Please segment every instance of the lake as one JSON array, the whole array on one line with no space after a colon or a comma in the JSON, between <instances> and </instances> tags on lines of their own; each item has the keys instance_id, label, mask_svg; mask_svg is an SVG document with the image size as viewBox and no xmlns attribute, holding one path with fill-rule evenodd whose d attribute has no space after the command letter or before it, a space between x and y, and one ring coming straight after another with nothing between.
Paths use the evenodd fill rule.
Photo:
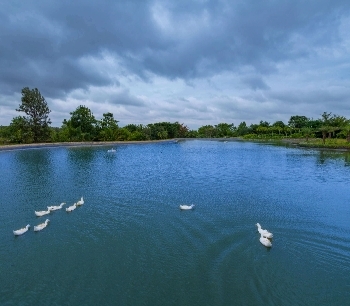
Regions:
<instances>
[{"instance_id":1,"label":"lake","mask_svg":"<svg viewBox=\"0 0 350 306\"><path fill-rule=\"evenodd\" d=\"M116 153L107 153L111 146L77 147L65 147L0 151L0 238L0 305L251 305L350 305L350 153L306 149L236 141L191 141L116 145ZM259 241L256 222L273 233L272 248L266 248ZM34 213L65 201L63 208L43 217L36 217ZM85 203L69 214L64 209L78 201L83 195ZM31 224L29 232L15 238L12 231L23 227ZM45 221L47 216L50 220L48 226L40 232L33 232L34 226ZM188 211L180 211L179 204L195 204L195 209Z\"/></svg>"}]
</instances>

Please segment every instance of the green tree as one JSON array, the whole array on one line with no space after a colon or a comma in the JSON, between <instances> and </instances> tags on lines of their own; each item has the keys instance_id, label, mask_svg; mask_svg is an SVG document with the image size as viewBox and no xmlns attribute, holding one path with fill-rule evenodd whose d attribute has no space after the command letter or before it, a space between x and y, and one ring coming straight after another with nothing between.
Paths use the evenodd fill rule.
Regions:
<instances>
[{"instance_id":1,"label":"green tree","mask_svg":"<svg viewBox=\"0 0 350 306\"><path fill-rule=\"evenodd\" d=\"M189 130L187 126L182 123L181 125L179 122L176 122L171 125L173 125L173 129L174 133L173 132L172 138L184 138L188 137Z\"/></svg>"},{"instance_id":2,"label":"green tree","mask_svg":"<svg viewBox=\"0 0 350 306\"><path fill-rule=\"evenodd\" d=\"M129 130L124 127L125 128L122 128L118 129L117 134L117 140L123 141L127 141L130 140L131 132L130 134Z\"/></svg>"},{"instance_id":3,"label":"green tree","mask_svg":"<svg viewBox=\"0 0 350 306\"><path fill-rule=\"evenodd\" d=\"M215 126L217 133L217 137L233 137L234 133L236 129L233 123L232 124L224 123L218 123L220 124L216 125Z\"/></svg>"},{"instance_id":4,"label":"green tree","mask_svg":"<svg viewBox=\"0 0 350 306\"><path fill-rule=\"evenodd\" d=\"M67 126L71 140L80 140L78 141L94 140L97 136L98 129L97 128L97 121L89 108L85 106L80 105L74 112L70 112L71 118L68 120L64 119L63 124L65 126Z\"/></svg>"},{"instance_id":5,"label":"green tree","mask_svg":"<svg viewBox=\"0 0 350 306\"><path fill-rule=\"evenodd\" d=\"M6 144L10 142L11 133L10 131L10 127L8 126L0 126L0 143L2 144Z\"/></svg>"},{"instance_id":6,"label":"green tree","mask_svg":"<svg viewBox=\"0 0 350 306\"><path fill-rule=\"evenodd\" d=\"M188 138L198 138L199 136L198 131L196 130L188 130L186 136Z\"/></svg>"},{"instance_id":7,"label":"green tree","mask_svg":"<svg viewBox=\"0 0 350 306\"><path fill-rule=\"evenodd\" d=\"M118 121L114 119L114 117L112 113L108 112L103 114L103 119L99 121L99 139L105 141L111 141L116 140L117 136L118 125Z\"/></svg>"},{"instance_id":8,"label":"green tree","mask_svg":"<svg viewBox=\"0 0 350 306\"><path fill-rule=\"evenodd\" d=\"M243 122L241 122L238 126L236 130L237 135L239 136L243 136L249 133L249 128L244 120Z\"/></svg>"},{"instance_id":9,"label":"green tree","mask_svg":"<svg viewBox=\"0 0 350 306\"><path fill-rule=\"evenodd\" d=\"M350 142L350 123L347 123L349 124L343 126L342 130L346 137L347 142Z\"/></svg>"},{"instance_id":10,"label":"green tree","mask_svg":"<svg viewBox=\"0 0 350 306\"><path fill-rule=\"evenodd\" d=\"M259 135L267 134L269 130L269 127L263 126L261 126L259 125L256 130L256 131L258 134Z\"/></svg>"},{"instance_id":11,"label":"green tree","mask_svg":"<svg viewBox=\"0 0 350 306\"><path fill-rule=\"evenodd\" d=\"M259 124L260 127L266 127L266 128L270 127L270 123L266 121L262 121L262 119Z\"/></svg>"},{"instance_id":12,"label":"green tree","mask_svg":"<svg viewBox=\"0 0 350 306\"><path fill-rule=\"evenodd\" d=\"M141 131L142 129L142 125L139 126L135 124L129 124L123 127L128 130L131 133L138 131Z\"/></svg>"},{"instance_id":13,"label":"green tree","mask_svg":"<svg viewBox=\"0 0 350 306\"><path fill-rule=\"evenodd\" d=\"M309 119L305 116L294 115L296 116L291 116L289 122L288 120L288 125L292 128L296 129L300 129L307 126L308 124Z\"/></svg>"},{"instance_id":14,"label":"green tree","mask_svg":"<svg viewBox=\"0 0 350 306\"><path fill-rule=\"evenodd\" d=\"M27 121L27 125L31 131L33 138L33 142L40 142L49 140L50 132L49 127L51 123L49 116L50 110L45 99L41 94L37 88L32 89L32 90L27 87L24 87L21 92L22 94L21 103L16 111L23 112L28 116L21 118Z\"/></svg>"},{"instance_id":15,"label":"green tree","mask_svg":"<svg viewBox=\"0 0 350 306\"><path fill-rule=\"evenodd\" d=\"M332 129L333 128L327 125L324 125L320 127L319 130L322 134L322 139L324 145L327 137L327 134L330 133L330 132Z\"/></svg>"},{"instance_id":16,"label":"green tree","mask_svg":"<svg viewBox=\"0 0 350 306\"><path fill-rule=\"evenodd\" d=\"M10 142L17 143L32 143L34 140L34 136L27 118L23 116L18 116L14 118L13 118L11 122L9 127L10 137Z\"/></svg>"},{"instance_id":17,"label":"green tree","mask_svg":"<svg viewBox=\"0 0 350 306\"><path fill-rule=\"evenodd\" d=\"M204 125L206 126L202 126L198 129L198 133L200 137L211 138L216 136L216 130L214 126L210 125Z\"/></svg>"},{"instance_id":18,"label":"green tree","mask_svg":"<svg viewBox=\"0 0 350 306\"><path fill-rule=\"evenodd\" d=\"M305 136L307 143L309 139L309 137L310 137L314 135L314 129L313 129L309 127L305 127L301 129L302 134Z\"/></svg>"},{"instance_id":19,"label":"green tree","mask_svg":"<svg viewBox=\"0 0 350 306\"><path fill-rule=\"evenodd\" d=\"M290 137L291 134L292 132L292 129L287 125L283 128L283 132L284 132L286 137L288 137L288 132Z\"/></svg>"},{"instance_id":20,"label":"green tree","mask_svg":"<svg viewBox=\"0 0 350 306\"><path fill-rule=\"evenodd\" d=\"M322 125L322 120L320 119L315 119L317 120L310 119L307 124L307 127L315 129L319 129Z\"/></svg>"},{"instance_id":21,"label":"green tree","mask_svg":"<svg viewBox=\"0 0 350 306\"><path fill-rule=\"evenodd\" d=\"M285 127L285 123L284 125L283 121L276 121L276 122L272 124L273 129L274 128L273 130L278 132L279 136Z\"/></svg>"},{"instance_id":22,"label":"green tree","mask_svg":"<svg viewBox=\"0 0 350 306\"><path fill-rule=\"evenodd\" d=\"M258 124L251 124L249 127L249 133L254 134L258 134L257 130L259 126Z\"/></svg>"},{"instance_id":23,"label":"green tree","mask_svg":"<svg viewBox=\"0 0 350 306\"><path fill-rule=\"evenodd\" d=\"M322 117L321 121L322 123L320 129L322 133L322 137L324 142L325 142L325 138L324 134L327 129L328 137L329 138L334 137L337 133L342 131L342 128L348 124L348 120L345 117L337 115L332 115L332 113L329 113L325 112L320 116Z\"/></svg>"}]
</instances>

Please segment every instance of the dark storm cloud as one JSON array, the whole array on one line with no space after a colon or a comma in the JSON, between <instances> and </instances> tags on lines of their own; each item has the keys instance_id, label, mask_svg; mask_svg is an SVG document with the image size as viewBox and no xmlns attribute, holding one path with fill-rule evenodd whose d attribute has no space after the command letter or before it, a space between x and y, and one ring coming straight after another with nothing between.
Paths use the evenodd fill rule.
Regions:
<instances>
[{"instance_id":1,"label":"dark storm cloud","mask_svg":"<svg viewBox=\"0 0 350 306\"><path fill-rule=\"evenodd\" d=\"M1 37L0 67L3 72L0 76L1 89L9 92L17 91L25 85L46 88L47 94L56 95L62 92L68 92L75 88L83 88L90 85L108 85L110 81L108 77L101 75L97 69L91 70L91 67L85 67L78 62L82 58L92 56L99 57L103 50L110 50L127 59L131 54L138 54L140 50L148 47L157 48L157 40L148 35L149 31L154 32L149 18L147 2L121 2L116 4L112 1L108 2L93 2L77 1L73 2L63 1L49 1L41 3L31 1L23 2L15 1L2 7L0 26L2 32Z\"/></svg>"},{"instance_id":2,"label":"dark storm cloud","mask_svg":"<svg viewBox=\"0 0 350 306\"><path fill-rule=\"evenodd\" d=\"M242 79L242 82L250 87L251 89L255 90L259 89L266 90L271 88L264 82L264 81L261 77L255 76L251 76L253 77L247 77Z\"/></svg>"},{"instance_id":3,"label":"dark storm cloud","mask_svg":"<svg viewBox=\"0 0 350 306\"><path fill-rule=\"evenodd\" d=\"M350 24L350 2L339 0L282 1L228 0L158 1L154 0L104 1L35 1L5 0L0 7L0 103L7 112L18 107L20 91L24 87L37 87L48 101L52 101L58 112L70 103L93 105L101 104L100 111L123 111L124 116L135 116L134 107L148 111L146 118L152 121L178 115L182 118L193 117L193 121L198 123L201 119L224 120L227 109L239 119L279 115L289 109L292 113L301 104L308 111L316 105L331 110L333 105L346 110L349 43L347 29Z\"/></svg>"},{"instance_id":4,"label":"dark storm cloud","mask_svg":"<svg viewBox=\"0 0 350 306\"><path fill-rule=\"evenodd\" d=\"M130 95L131 94L127 91L122 91L124 92L116 93L109 95L107 102L112 103L110 104L120 105L139 106L145 106L145 102L140 99L134 96Z\"/></svg>"},{"instance_id":5,"label":"dark storm cloud","mask_svg":"<svg viewBox=\"0 0 350 306\"><path fill-rule=\"evenodd\" d=\"M311 45L329 45L338 40L337 27L341 16L349 12L350 2L346 1L175 1L76 1L8 1L1 8L1 17L0 85L2 90L8 92L17 91L24 86L32 86L44 88L48 95L54 96L91 85L108 85L111 81L108 76L101 74L96 67L92 69L76 63L83 57L98 56L105 50L118 55L126 67L144 78L147 71L170 78L196 78L216 73L224 70L239 69L245 65L249 65L259 72L270 73L276 69L275 64L286 59L309 56L313 51L309 48L296 48L296 37L301 36L308 40ZM258 88L265 87L264 83L248 82L249 85Z\"/></svg>"},{"instance_id":6,"label":"dark storm cloud","mask_svg":"<svg viewBox=\"0 0 350 306\"><path fill-rule=\"evenodd\" d=\"M346 103L347 104L349 100L350 92L350 88L341 88L325 89L320 88L316 89L299 91L289 91L278 92L278 91L268 94L269 99L273 101L282 102L290 104L297 104L304 103L310 105L322 105L337 106L333 104L341 105Z\"/></svg>"}]
</instances>

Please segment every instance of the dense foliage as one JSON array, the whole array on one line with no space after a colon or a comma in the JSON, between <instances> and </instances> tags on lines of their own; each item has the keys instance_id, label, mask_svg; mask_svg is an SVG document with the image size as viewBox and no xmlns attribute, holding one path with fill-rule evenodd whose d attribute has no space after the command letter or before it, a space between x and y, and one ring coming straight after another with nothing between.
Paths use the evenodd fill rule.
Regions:
<instances>
[{"instance_id":1,"label":"dense foliage","mask_svg":"<svg viewBox=\"0 0 350 306\"><path fill-rule=\"evenodd\" d=\"M34 143L50 141L50 127L51 121L48 116L51 111L48 107L47 103L37 88L31 90L27 87L22 89L22 94L21 103L16 111L23 112L27 115L25 116L18 116L12 119L9 130L9 142L28 143L34 142Z\"/></svg>"},{"instance_id":2,"label":"dense foliage","mask_svg":"<svg viewBox=\"0 0 350 306\"><path fill-rule=\"evenodd\" d=\"M350 143L350 120L342 116L324 112L319 119L314 120L300 115L291 116L287 124L281 121L277 121L271 124L262 120L257 124L248 125L243 121L237 127L232 123L220 123L216 125L205 125L196 130L189 130L187 126L178 122L161 122L144 125L129 124L123 127L118 127L118 122L110 112L103 114L103 119L97 120L88 107L82 105L70 113L70 118L64 119L61 127L53 128L49 126L51 122L48 116L50 111L44 98L36 88L31 90L27 87L22 89L22 103L17 110L25 112L27 116L19 116L14 118L9 126L0 126L0 144L15 143L93 141L129 141L158 140L178 138L217 138L240 137L249 139L305 138L307 143L312 138L314 142L324 145L332 139L332 144L337 139L343 139L343 143Z\"/></svg>"}]
</instances>

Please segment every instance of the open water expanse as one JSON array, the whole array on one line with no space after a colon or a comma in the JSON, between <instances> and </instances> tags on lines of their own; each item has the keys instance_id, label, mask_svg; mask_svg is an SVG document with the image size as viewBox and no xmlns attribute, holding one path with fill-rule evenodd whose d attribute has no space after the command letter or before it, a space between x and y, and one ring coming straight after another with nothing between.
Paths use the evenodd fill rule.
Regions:
<instances>
[{"instance_id":1,"label":"open water expanse","mask_svg":"<svg viewBox=\"0 0 350 306\"><path fill-rule=\"evenodd\" d=\"M194 140L175 143L129 144L116 146L116 153L106 153L112 147L67 147L0 151L0 305L250 305L350 305L350 153L312 150L235 141L204 141ZM256 226L257 222L273 233L272 248L268 249L260 243ZM33 211L67 202L63 208L43 217L36 217ZM84 205L69 214L64 210L82 197L86 200ZM51 219L49 225L40 232L34 232L33 227L47 218ZM16 238L12 231L25 226L31 224L30 231ZM196 204L193 211L180 211L179 204Z\"/></svg>"}]
</instances>

